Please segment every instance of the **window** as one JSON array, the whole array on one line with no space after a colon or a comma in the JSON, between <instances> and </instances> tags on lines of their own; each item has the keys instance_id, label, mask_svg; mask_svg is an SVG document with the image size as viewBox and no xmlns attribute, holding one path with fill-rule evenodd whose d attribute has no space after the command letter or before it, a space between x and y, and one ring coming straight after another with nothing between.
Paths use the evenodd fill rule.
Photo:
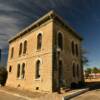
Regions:
<instances>
[{"instance_id":1,"label":"window","mask_svg":"<svg viewBox=\"0 0 100 100\"><path fill-rule=\"evenodd\" d=\"M61 60L59 60L59 77L60 87L63 83L64 77L63 67L63 64Z\"/></svg>"},{"instance_id":2,"label":"window","mask_svg":"<svg viewBox=\"0 0 100 100\"><path fill-rule=\"evenodd\" d=\"M76 49L76 56L78 56L78 45L77 44L75 45Z\"/></svg>"},{"instance_id":3,"label":"window","mask_svg":"<svg viewBox=\"0 0 100 100\"><path fill-rule=\"evenodd\" d=\"M11 58L13 58L14 52L14 48L12 46L11 51Z\"/></svg>"},{"instance_id":4,"label":"window","mask_svg":"<svg viewBox=\"0 0 100 100\"><path fill-rule=\"evenodd\" d=\"M73 56L75 52L74 49L74 42L72 40L71 47Z\"/></svg>"},{"instance_id":5,"label":"window","mask_svg":"<svg viewBox=\"0 0 100 100\"><path fill-rule=\"evenodd\" d=\"M59 47L62 51L63 49L63 41L62 34L60 33L58 33L58 49Z\"/></svg>"},{"instance_id":6,"label":"window","mask_svg":"<svg viewBox=\"0 0 100 100\"><path fill-rule=\"evenodd\" d=\"M13 71L12 70L12 66L9 67L9 72Z\"/></svg>"},{"instance_id":7,"label":"window","mask_svg":"<svg viewBox=\"0 0 100 100\"><path fill-rule=\"evenodd\" d=\"M22 53L22 43L20 43L19 51L19 55L23 54Z\"/></svg>"},{"instance_id":8,"label":"window","mask_svg":"<svg viewBox=\"0 0 100 100\"><path fill-rule=\"evenodd\" d=\"M42 34L40 32L37 37L37 49L41 49L42 43Z\"/></svg>"},{"instance_id":9,"label":"window","mask_svg":"<svg viewBox=\"0 0 100 100\"><path fill-rule=\"evenodd\" d=\"M36 63L36 79L39 78L40 78L40 61L39 59Z\"/></svg>"},{"instance_id":10,"label":"window","mask_svg":"<svg viewBox=\"0 0 100 100\"><path fill-rule=\"evenodd\" d=\"M73 73L73 77L77 76L75 74L75 63L73 63L72 69Z\"/></svg>"},{"instance_id":11,"label":"window","mask_svg":"<svg viewBox=\"0 0 100 100\"><path fill-rule=\"evenodd\" d=\"M25 76L25 63L23 63L22 66L21 78L24 78Z\"/></svg>"},{"instance_id":12,"label":"window","mask_svg":"<svg viewBox=\"0 0 100 100\"><path fill-rule=\"evenodd\" d=\"M61 54L59 50L57 53L58 60L59 59Z\"/></svg>"},{"instance_id":13,"label":"window","mask_svg":"<svg viewBox=\"0 0 100 100\"><path fill-rule=\"evenodd\" d=\"M77 77L79 77L79 65L77 63Z\"/></svg>"},{"instance_id":14,"label":"window","mask_svg":"<svg viewBox=\"0 0 100 100\"><path fill-rule=\"evenodd\" d=\"M26 54L27 48L27 41L24 41L24 45L23 54Z\"/></svg>"},{"instance_id":15,"label":"window","mask_svg":"<svg viewBox=\"0 0 100 100\"><path fill-rule=\"evenodd\" d=\"M17 78L21 77L20 76L20 64L18 64L17 69Z\"/></svg>"}]
</instances>

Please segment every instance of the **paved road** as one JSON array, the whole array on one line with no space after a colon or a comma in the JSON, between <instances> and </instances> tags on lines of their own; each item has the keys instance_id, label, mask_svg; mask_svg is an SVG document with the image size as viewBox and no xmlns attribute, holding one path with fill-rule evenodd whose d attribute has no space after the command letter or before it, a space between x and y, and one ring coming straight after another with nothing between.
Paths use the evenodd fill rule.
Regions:
<instances>
[{"instance_id":1,"label":"paved road","mask_svg":"<svg viewBox=\"0 0 100 100\"><path fill-rule=\"evenodd\" d=\"M72 99L70 100L100 100L100 82L94 82L93 84L92 82L90 86L89 84L90 91L87 92Z\"/></svg>"},{"instance_id":2,"label":"paved road","mask_svg":"<svg viewBox=\"0 0 100 100\"><path fill-rule=\"evenodd\" d=\"M24 99L21 97L16 96L11 94L5 93L0 91L0 100L27 100L25 99Z\"/></svg>"},{"instance_id":3,"label":"paved road","mask_svg":"<svg viewBox=\"0 0 100 100\"><path fill-rule=\"evenodd\" d=\"M76 97L70 100L100 100L100 89L96 89L98 90L93 90L85 93Z\"/></svg>"}]
</instances>

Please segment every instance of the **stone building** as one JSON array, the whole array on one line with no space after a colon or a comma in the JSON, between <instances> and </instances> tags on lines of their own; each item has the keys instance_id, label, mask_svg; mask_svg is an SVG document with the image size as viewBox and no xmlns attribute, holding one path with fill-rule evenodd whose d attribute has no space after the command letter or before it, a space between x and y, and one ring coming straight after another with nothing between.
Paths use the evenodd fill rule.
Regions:
<instances>
[{"instance_id":1,"label":"stone building","mask_svg":"<svg viewBox=\"0 0 100 100\"><path fill-rule=\"evenodd\" d=\"M12 87L16 87L22 89L26 89L31 91L48 92L53 92L58 90L62 87L70 87L72 83L77 83L81 81L83 81L83 69L81 65L81 50L80 52L82 38L69 26L64 22L62 18L57 15L54 11L51 11L45 15L23 30L9 40L9 52L7 69L8 71L8 78L7 85Z\"/></svg>"}]
</instances>

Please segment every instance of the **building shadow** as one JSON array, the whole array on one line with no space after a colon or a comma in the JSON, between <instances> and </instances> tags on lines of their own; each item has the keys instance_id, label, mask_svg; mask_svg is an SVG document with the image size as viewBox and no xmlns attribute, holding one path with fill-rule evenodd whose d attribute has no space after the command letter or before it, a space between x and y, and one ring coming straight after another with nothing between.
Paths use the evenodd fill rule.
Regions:
<instances>
[{"instance_id":1,"label":"building shadow","mask_svg":"<svg viewBox=\"0 0 100 100\"><path fill-rule=\"evenodd\" d=\"M89 91L94 90L100 90L100 81L92 81L84 83L86 84L86 88L87 87L91 90Z\"/></svg>"}]
</instances>

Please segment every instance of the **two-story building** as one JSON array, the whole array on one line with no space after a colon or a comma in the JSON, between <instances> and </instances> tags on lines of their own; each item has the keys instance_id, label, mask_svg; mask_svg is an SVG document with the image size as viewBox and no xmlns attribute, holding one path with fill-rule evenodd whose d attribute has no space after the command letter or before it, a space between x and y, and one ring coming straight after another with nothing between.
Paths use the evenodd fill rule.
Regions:
<instances>
[{"instance_id":1,"label":"two-story building","mask_svg":"<svg viewBox=\"0 0 100 100\"><path fill-rule=\"evenodd\" d=\"M7 69L8 71L8 76L7 85L13 87L30 90L30 91L51 92L59 90L62 86L71 87L72 82L73 83L77 83L81 81L83 81L83 69L81 63L81 49L80 51L82 38L68 25L65 22L62 18L57 15L54 11L51 11L45 15L23 30L9 40L9 52Z\"/></svg>"}]
</instances>

